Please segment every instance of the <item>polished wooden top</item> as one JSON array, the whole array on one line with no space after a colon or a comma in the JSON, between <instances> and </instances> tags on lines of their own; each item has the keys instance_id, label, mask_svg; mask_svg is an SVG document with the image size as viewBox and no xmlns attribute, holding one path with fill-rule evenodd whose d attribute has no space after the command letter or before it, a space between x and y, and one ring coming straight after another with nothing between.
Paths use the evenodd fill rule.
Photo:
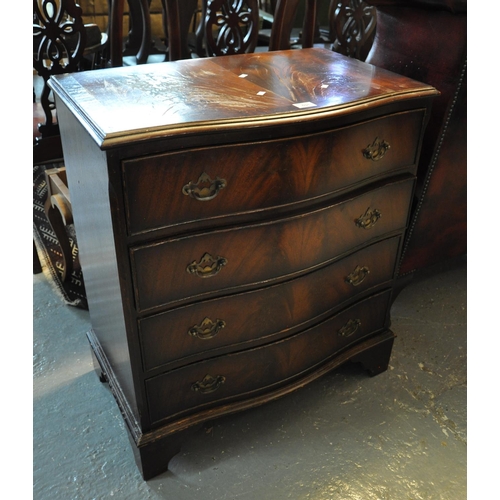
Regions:
<instances>
[{"instance_id":1,"label":"polished wooden top","mask_svg":"<svg viewBox=\"0 0 500 500\"><path fill-rule=\"evenodd\" d=\"M187 133L270 125L314 119L320 114L345 114L384 102L437 94L433 87L324 49L306 49L247 54L97 70L58 76L51 80L50 86L75 114L102 148L118 145L124 141L151 139Z\"/></svg>"}]
</instances>

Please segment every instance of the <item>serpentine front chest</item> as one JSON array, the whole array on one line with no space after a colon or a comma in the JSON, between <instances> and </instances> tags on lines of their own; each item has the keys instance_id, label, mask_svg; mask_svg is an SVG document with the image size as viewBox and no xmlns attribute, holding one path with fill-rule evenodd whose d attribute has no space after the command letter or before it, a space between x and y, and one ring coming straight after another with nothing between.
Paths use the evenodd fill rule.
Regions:
<instances>
[{"instance_id":1,"label":"serpentine front chest","mask_svg":"<svg viewBox=\"0 0 500 500\"><path fill-rule=\"evenodd\" d=\"M201 59L61 75L50 82L55 94L76 231L92 324L88 337L99 369L111 389L127 424L139 466L146 480L166 470L170 458L177 453L186 435L204 421L259 405L289 393L347 361L360 362L374 375L387 369L394 337L388 326L394 280L413 195L421 142L435 88L323 49L306 49Z\"/></svg>"}]
</instances>

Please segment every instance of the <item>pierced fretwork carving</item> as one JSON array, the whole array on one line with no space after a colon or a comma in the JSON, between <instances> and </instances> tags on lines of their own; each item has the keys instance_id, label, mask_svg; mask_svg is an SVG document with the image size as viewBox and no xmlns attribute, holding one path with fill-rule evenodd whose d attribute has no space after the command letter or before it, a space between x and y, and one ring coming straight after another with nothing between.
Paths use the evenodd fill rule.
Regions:
<instances>
[{"instance_id":1,"label":"pierced fretwork carving","mask_svg":"<svg viewBox=\"0 0 500 500\"><path fill-rule=\"evenodd\" d=\"M56 107L50 96L50 91L47 82L51 75L73 72L79 70L79 62L82 58L86 43L86 33L82 18L82 9L72 0L33 0L33 67L44 80L43 90L40 99L45 115L45 123L39 127L41 134L47 136L58 134L58 128L54 121L52 112Z\"/></svg>"},{"instance_id":2,"label":"pierced fretwork carving","mask_svg":"<svg viewBox=\"0 0 500 500\"><path fill-rule=\"evenodd\" d=\"M199 55L218 56L253 52L257 43L259 20L259 13L258 0L208 0L203 2L202 22L197 32L197 51Z\"/></svg>"},{"instance_id":3,"label":"pierced fretwork carving","mask_svg":"<svg viewBox=\"0 0 500 500\"><path fill-rule=\"evenodd\" d=\"M342 0L337 2L332 1L330 5L330 34L334 42L334 50L345 55L361 60L365 60L372 44L376 26L376 9L362 0Z\"/></svg>"}]
</instances>

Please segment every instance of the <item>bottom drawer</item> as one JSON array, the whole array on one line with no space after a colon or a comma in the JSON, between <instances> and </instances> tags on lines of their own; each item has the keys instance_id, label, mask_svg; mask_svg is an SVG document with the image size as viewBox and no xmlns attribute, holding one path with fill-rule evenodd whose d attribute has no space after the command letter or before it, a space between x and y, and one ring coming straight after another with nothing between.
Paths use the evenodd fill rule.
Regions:
<instances>
[{"instance_id":1,"label":"bottom drawer","mask_svg":"<svg viewBox=\"0 0 500 500\"><path fill-rule=\"evenodd\" d=\"M320 365L346 346L377 332L386 327L386 319L391 294L390 290L370 297L354 305L310 329L278 342L186 366L145 381L151 421L152 424L183 413L191 413L214 405L219 402L240 398L246 395L272 389L302 375Z\"/></svg>"}]
</instances>

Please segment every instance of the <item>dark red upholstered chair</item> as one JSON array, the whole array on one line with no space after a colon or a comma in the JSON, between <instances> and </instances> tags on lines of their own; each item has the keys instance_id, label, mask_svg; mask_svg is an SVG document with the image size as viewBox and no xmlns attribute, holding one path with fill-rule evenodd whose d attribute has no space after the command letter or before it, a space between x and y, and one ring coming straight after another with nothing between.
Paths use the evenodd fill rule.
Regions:
<instances>
[{"instance_id":1,"label":"dark red upholstered chair","mask_svg":"<svg viewBox=\"0 0 500 500\"><path fill-rule=\"evenodd\" d=\"M403 284L418 271L459 258L467 253L467 13L467 0L366 0L377 8L377 31L372 49L366 62L432 85L442 93L434 102L431 116L424 137L417 177L417 188L407 238L404 245L399 275Z\"/></svg>"}]
</instances>

